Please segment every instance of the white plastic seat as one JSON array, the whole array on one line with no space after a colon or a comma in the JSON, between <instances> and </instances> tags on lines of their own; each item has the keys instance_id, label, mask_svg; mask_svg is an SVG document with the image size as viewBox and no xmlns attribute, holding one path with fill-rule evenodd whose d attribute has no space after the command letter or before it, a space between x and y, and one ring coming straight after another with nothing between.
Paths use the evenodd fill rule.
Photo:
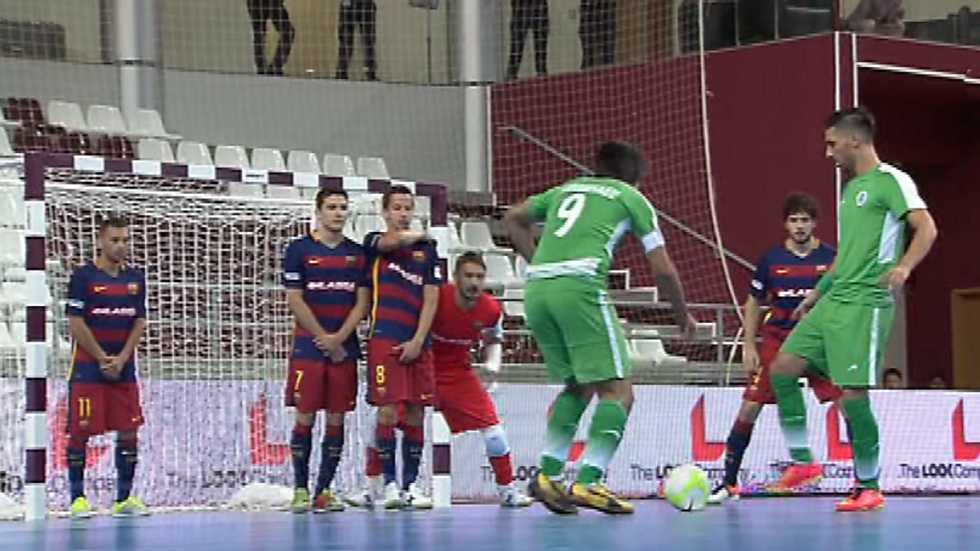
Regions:
<instances>
[{"instance_id":1,"label":"white plastic seat","mask_svg":"<svg viewBox=\"0 0 980 551\"><path fill-rule=\"evenodd\" d=\"M524 258L524 257L518 254L515 259L515 272L516 276L520 279L526 279L526 271L528 266L528 262Z\"/></svg>"},{"instance_id":2,"label":"white plastic seat","mask_svg":"<svg viewBox=\"0 0 980 551\"><path fill-rule=\"evenodd\" d=\"M80 106L76 103L57 100L53 100L48 103L47 121L51 124L62 126L69 130L85 132L89 130L87 126Z\"/></svg>"},{"instance_id":3,"label":"white plastic seat","mask_svg":"<svg viewBox=\"0 0 980 551\"><path fill-rule=\"evenodd\" d=\"M290 150L287 156L287 166L289 171L298 172L314 173L319 174L321 170L316 154L310 151L302 150Z\"/></svg>"},{"instance_id":4,"label":"white plastic seat","mask_svg":"<svg viewBox=\"0 0 980 551\"><path fill-rule=\"evenodd\" d=\"M25 347L26 343L26 322L20 321L15 321L10 323L10 337L14 347L20 349Z\"/></svg>"},{"instance_id":5,"label":"white plastic seat","mask_svg":"<svg viewBox=\"0 0 980 551\"><path fill-rule=\"evenodd\" d=\"M178 144L177 151L177 161L184 164L207 165L213 165L212 157L206 145L199 142L189 141L182 141Z\"/></svg>"},{"instance_id":6,"label":"white plastic seat","mask_svg":"<svg viewBox=\"0 0 980 551\"><path fill-rule=\"evenodd\" d=\"M420 218L415 217L411 219L410 224L410 229L414 231L426 231L425 225Z\"/></svg>"},{"instance_id":7,"label":"white plastic seat","mask_svg":"<svg viewBox=\"0 0 980 551\"><path fill-rule=\"evenodd\" d=\"M233 196L244 197L261 197L265 196L265 187L263 184L255 183L249 183L232 181L227 184L228 193Z\"/></svg>"},{"instance_id":8,"label":"white plastic seat","mask_svg":"<svg viewBox=\"0 0 980 551\"><path fill-rule=\"evenodd\" d=\"M358 215L354 225L358 234L362 237L367 234L375 231L382 232L386 231L386 224L381 216L374 214L365 214L361 215Z\"/></svg>"},{"instance_id":9,"label":"white plastic seat","mask_svg":"<svg viewBox=\"0 0 980 551\"><path fill-rule=\"evenodd\" d=\"M11 334L8 328L8 324L4 321L0 320L0 350L9 350L18 348L17 344Z\"/></svg>"},{"instance_id":10,"label":"white plastic seat","mask_svg":"<svg viewBox=\"0 0 980 551\"><path fill-rule=\"evenodd\" d=\"M25 267L19 266L13 266L3 269L3 277L4 281L21 282L25 282L27 278L27 271Z\"/></svg>"},{"instance_id":11,"label":"white plastic seat","mask_svg":"<svg viewBox=\"0 0 980 551\"><path fill-rule=\"evenodd\" d=\"M286 165L280 150L273 148L256 148L252 150L251 166L256 169L276 171L286 171Z\"/></svg>"},{"instance_id":12,"label":"white plastic seat","mask_svg":"<svg viewBox=\"0 0 980 551\"><path fill-rule=\"evenodd\" d=\"M363 177L379 179L389 179L390 177L384 159L379 157L359 157L357 163L357 175Z\"/></svg>"},{"instance_id":13,"label":"white plastic seat","mask_svg":"<svg viewBox=\"0 0 980 551\"><path fill-rule=\"evenodd\" d=\"M268 198L289 199L297 199L301 198L301 193L300 188L294 185L276 185L270 184L266 186L266 194Z\"/></svg>"},{"instance_id":14,"label":"white plastic seat","mask_svg":"<svg viewBox=\"0 0 980 551\"><path fill-rule=\"evenodd\" d=\"M86 119L90 130L94 132L99 132L109 134L122 135L127 133L127 131L123 117L120 111L117 107L105 105L93 104L88 107Z\"/></svg>"},{"instance_id":15,"label":"white plastic seat","mask_svg":"<svg viewBox=\"0 0 980 551\"><path fill-rule=\"evenodd\" d=\"M338 177L358 176L353 163L350 157L346 155L335 154L331 153L324 153L322 163L322 173L329 176Z\"/></svg>"},{"instance_id":16,"label":"white plastic seat","mask_svg":"<svg viewBox=\"0 0 980 551\"><path fill-rule=\"evenodd\" d=\"M18 229L2 228L0 231L0 266L10 267L11 266L23 266L25 262L26 248L23 231Z\"/></svg>"},{"instance_id":17,"label":"white plastic seat","mask_svg":"<svg viewBox=\"0 0 980 551\"><path fill-rule=\"evenodd\" d=\"M423 218L427 220L431 217L431 198L424 195L415 195L415 215Z\"/></svg>"},{"instance_id":18,"label":"white plastic seat","mask_svg":"<svg viewBox=\"0 0 980 551\"><path fill-rule=\"evenodd\" d=\"M499 247L494 243L490 229L487 223L480 221L464 221L460 227L461 239L464 246L480 250L505 250Z\"/></svg>"},{"instance_id":19,"label":"white plastic seat","mask_svg":"<svg viewBox=\"0 0 980 551\"><path fill-rule=\"evenodd\" d=\"M214 166L246 169L250 168L250 163L243 147L235 145L219 145L215 148L214 159Z\"/></svg>"},{"instance_id":20,"label":"white plastic seat","mask_svg":"<svg viewBox=\"0 0 980 551\"><path fill-rule=\"evenodd\" d=\"M496 254L484 255L484 260L487 266L487 274L486 279L488 287L495 288L518 287L524 283L517 279L514 272L513 266L508 256Z\"/></svg>"},{"instance_id":21,"label":"white plastic seat","mask_svg":"<svg viewBox=\"0 0 980 551\"><path fill-rule=\"evenodd\" d=\"M154 160L164 162L174 162L174 155L169 142L156 138L141 138L138 143L137 148L137 155L139 159L148 160Z\"/></svg>"},{"instance_id":22,"label":"white plastic seat","mask_svg":"<svg viewBox=\"0 0 980 551\"><path fill-rule=\"evenodd\" d=\"M505 288L502 297L504 300L502 301L503 309L507 316L524 319L525 315L524 300L524 288Z\"/></svg>"},{"instance_id":23,"label":"white plastic seat","mask_svg":"<svg viewBox=\"0 0 980 551\"><path fill-rule=\"evenodd\" d=\"M129 133L133 135L162 138L172 140L179 140L182 136L175 134L169 133L164 127L160 114L155 109L139 109L128 118L128 125Z\"/></svg>"},{"instance_id":24,"label":"white plastic seat","mask_svg":"<svg viewBox=\"0 0 980 551\"><path fill-rule=\"evenodd\" d=\"M24 206L22 197L18 197L17 188L11 187L0 187L0 226L4 226L23 227L25 222L24 217Z\"/></svg>"},{"instance_id":25,"label":"white plastic seat","mask_svg":"<svg viewBox=\"0 0 980 551\"><path fill-rule=\"evenodd\" d=\"M352 196L353 210L358 214L380 214L382 210L382 194L374 193L357 193Z\"/></svg>"},{"instance_id":26,"label":"white plastic seat","mask_svg":"<svg viewBox=\"0 0 980 551\"><path fill-rule=\"evenodd\" d=\"M13 149L10 143L6 130L0 128L0 157L13 157L17 155L17 153Z\"/></svg>"}]
</instances>

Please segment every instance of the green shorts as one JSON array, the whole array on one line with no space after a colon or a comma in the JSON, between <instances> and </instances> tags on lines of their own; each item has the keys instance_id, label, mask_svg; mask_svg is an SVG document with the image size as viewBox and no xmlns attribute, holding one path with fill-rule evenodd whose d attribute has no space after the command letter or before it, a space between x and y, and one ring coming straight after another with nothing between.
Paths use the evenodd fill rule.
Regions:
<instances>
[{"instance_id":1,"label":"green shorts","mask_svg":"<svg viewBox=\"0 0 980 551\"><path fill-rule=\"evenodd\" d=\"M527 322L543 354L551 378L560 382L584 384L629 377L633 370L625 337L615 309L608 301L608 295L603 287L587 280L568 277L559 278L529 281L525 290L525 311Z\"/></svg>"},{"instance_id":2,"label":"green shorts","mask_svg":"<svg viewBox=\"0 0 980 551\"><path fill-rule=\"evenodd\" d=\"M793 330L779 351L807 359L809 369L829 378L838 386L863 388L876 386L878 371L883 359L894 317L894 306L880 307L822 299Z\"/></svg>"}]
</instances>

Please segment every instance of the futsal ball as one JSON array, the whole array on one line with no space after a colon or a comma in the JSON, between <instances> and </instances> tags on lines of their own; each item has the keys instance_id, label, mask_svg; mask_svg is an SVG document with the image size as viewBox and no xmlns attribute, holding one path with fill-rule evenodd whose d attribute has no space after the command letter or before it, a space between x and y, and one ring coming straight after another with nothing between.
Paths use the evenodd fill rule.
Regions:
<instances>
[{"instance_id":1,"label":"futsal ball","mask_svg":"<svg viewBox=\"0 0 980 551\"><path fill-rule=\"evenodd\" d=\"M664 486L664 496L666 500L679 510L686 512L700 510L705 506L710 492L709 480L705 472L695 465L688 464L674 468L670 472Z\"/></svg>"}]
</instances>

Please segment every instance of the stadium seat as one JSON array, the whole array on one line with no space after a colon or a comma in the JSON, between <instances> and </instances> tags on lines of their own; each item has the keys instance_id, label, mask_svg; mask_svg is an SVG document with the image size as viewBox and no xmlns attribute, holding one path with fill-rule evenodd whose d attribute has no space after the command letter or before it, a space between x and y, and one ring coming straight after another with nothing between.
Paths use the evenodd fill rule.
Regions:
<instances>
[{"instance_id":1,"label":"stadium seat","mask_svg":"<svg viewBox=\"0 0 980 551\"><path fill-rule=\"evenodd\" d=\"M182 141L178 144L177 151L177 162L185 164L208 165L213 164L210 152L206 145L199 142L187 141Z\"/></svg>"},{"instance_id":2,"label":"stadium seat","mask_svg":"<svg viewBox=\"0 0 980 551\"><path fill-rule=\"evenodd\" d=\"M266 185L266 195L271 198L284 199L297 199L301 198L301 189L294 185ZM247 184L250 185L257 185L255 184Z\"/></svg>"},{"instance_id":3,"label":"stadium seat","mask_svg":"<svg viewBox=\"0 0 980 551\"><path fill-rule=\"evenodd\" d=\"M146 160L155 160L163 162L174 162L174 157L172 149L169 142L156 138L141 138L138 143L138 158Z\"/></svg>"},{"instance_id":4,"label":"stadium seat","mask_svg":"<svg viewBox=\"0 0 980 551\"><path fill-rule=\"evenodd\" d=\"M23 266L25 262L25 244L23 230L4 228L0 230L0 266L8 267L11 266Z\"/></svg>"},{"instance_id":5,"label":"stadium seat","mask_svg":"<svg viewBox=\"0 0 980 551\"><path fill-rule=\"evenodd\" d=\"M382 209L382 195L377 193L368 193L357 193L352 195L353 210L358 214L380 214Z\"/></svg>"},{"instance_id":6,"label":"stadium seat","mask_svg":"<svg viewBox=\"0 0 980 551\"><path fill-rule=\"evenodd\" d=\"M491 288L504 289L508 287L522 287L524 282L516 278L513 267L508 256L497 254L484 255L484 259L487 266L487 276L486 278L487 286Z\"/></svg>"},{"instance_id":7,"label":"stadium seat","mask_svg":"<svg viewBox=\"0 0 980 551\"><path fill-rule=\"evenodd\" d=\"M366 214L362 215L358 215L354 224L357 235L361 238L368 233L375 231L383 232L386 231L386 224L380 215L372 214Z\"/></svg>"},{"instance_id":8,"label":"stadium seat","mask_svg":"<svg viewBox=\"0 0 980 551\"><path fill-rule=\"evenodd\" d=\"M453 252L459 251L466 248L460 237L456 224L452 221L448 221L447 224L448 248Z\"/></svg>"},{"instance_id":9,"label":"stadium seat","mask_svg":"<svg viewBox=\"0 0 980 551\"><path fill-rule=\"evenodd\" d=\"M340 177L357 176L352 160L349 156L329 153L323 154L322 169L322 173L329 176Z\"/></svg>"},{"instance_id":10,"label":"stadium seat","mask_svg":"<svg viewBox=\"0 0 980 551\"><path fill-rule=\"evenodd\" d=\"M630 339L629 344L631 361L635 364L648 364L659 365L667 363L683 363L687 361L687 357L673 355L669 354L664 347L661 339L649 338L642 339Z\"/></svg>"},{"instance_id":11,"label":"stadium seat","mask_svg":"<svg viewBox=\"0 0 980 551\"><path fill-rule=\"evenodd\" d=\"M94 132L99 132L109 134L122 135L128 133L121 112L117 107L105 105L93 104L88 107L86 119L90 130Z\"/></svg>"},{"instance_id":12,"label":"stadium seat","mask_svg":"<svg viewBox=\"0 0 980 551\"><path fill-rule=\"evenodd\" d=\"M4 321L0 320L0 350L9 350L18 348L16 341L13 338L8 328L8 324Z\"/></svg>"},{"instance_id":13,"label":"stadium seat","mask_svg":"<svg viewBox=\"0 0 980 551\"><path fill-rule=\"evenodd\" d=\"M54 151L79 155L99 154L99 152L86 133L74 131L55 137Z\"/></svg>"},{"instance_id":14,"label":"stadium seat","mask_svg":"<svg viewBox=\"0 0 980 551\"><path fill-rule=\"evenodd\" d=\"M24 98L12 97L5 100L3 111L6 120L15 125L28 124L43 124L45 121L41 108L40 103L36 98Z\"/></svg>"},{"instance_id":15,"label":"stadium seat","mask_svg":"<svg viewBox=\"0 0 980 551\"><path fill-rule=\"evenodd\" d=\"M17 195L19 188L12 186L0 186L0 226L23 227L25 222L24 217L24 206L22 197L18 198Z\"/></svg>"},{"instance_id":16,"label":"stadium seat","mask_svg":"<svg viewBox=\"0 0 980 551\"><path fill-rule=\"evenodd\" d=\"M251 165L254 169L259 169L275 171L286 171L286 166L282 154L278 149L270 148L256 148L252 150Z\"/></svg>"},{"instance_id":17,"label":"stadium seat","mask_svg":"<svg viewBox=\"0 0 980 551\"><path fill-rule=\"evenodd\" d=\"M8 127L12 128L20 125L20 120L9 120L6 115L8 108L5 107L4 109L0 110L0 126L4 127L4 128Z\"/></svg>"},{"instance_id":18,"label":"stadium seat","mask_svg":"<svg viewBox=\"0 0 980 551\"><path fill-rule=\"evenodd\" d=\"M429 196L421 195L416 195L415 200L415 215L427 220L429 220L431 216L431 199Z\"/></svg>"},{"instance_id":19,"label":"stadium seat","mask_svg":"<svg viewBox=\"0 0 980 551\"><path fill-rule=\"evenodd\" d=\"M528 264L527 260L524 259L524 257L518 254L515 259L515 272L516 276L520 279L526 279L526 272Z\"/></svg>"},{"instance_id":20,"label":"stadium seat","mask_svg":"<svg viewBox=\"0 0 980 551\"><path fill-rule=\"evenodd\" d=\"M346 220L343 230L343 235L349 239L358 243L361 243L362 237L358 235L353 222L353 217L351 216Z\"/></svg>"},{"instance_id":21,"label":"stadium seat","mask_svg":"<svg viewBox=\"0 0 980 551\"><path fill-rule=\"evenodd\" d=\"M19 266L5 268L3 271L3 281L22 282L26 282L27 272L26 268Z\"/></svg>"},{"instance_id":22,"label":"stadium seat","mask_svg":"<svg viewBox=\"0 0 980 551\"><path fill-rule=\"evenodd\" d=\"M413 217L410 222L410 229L414 231L420 231L424 232L426 228L422 220L417 217Z\"/></svg>"},{"instance_id":23,"label":"stadium seat","mask_svg":"<svg viewBox=\"0 0 980 551\"><path fill-rule=\"evenodd\" d=\"M48 114L47 119L50 124L58 125L72 131L85 132L89 130L82 113L81 107L76 103L57 100L53 100L48 103Z\"/></svg>"},{"instance_id":24,"label":"stadium seat","mask_svg":"<svg viewBox=\"0 0 980 551\"><path fill-rule=\"evenodd\" d=\"M214 161L215 166L245 169L250 168L250 163L243 147L235 145L220 145L215 148Z\"/></svg>"},{"instance_id":25,"label":"stadium seat","mask_svg":"<svg viewBox=\"0 0 980 551\"><path fill-rule=\"evenodd\" d=\"M504 311L507 316L521 318L522 320L525 318L524 297L524 288L505 288L502 297L503 299L502 304Z\"/></svg>"},{"instance_id":26,"label":"stadium seat","mask_svg":"<svg viewBox=\"0 0 980 551\"><path fill-rule=\"evenodd\" d=\"M17 155L13 149L10 143L6 130L0 129L0 157L12 157Z\"/></svg>"},{"instance_id":27,"label":"stadium seat","mask_svg":"<svg viewBox=\"0 0 980 551\"><path fill-rule=\"evenodd\" d=\"M379 157L359 157L357 163L357 175L363 177L379 179L389 179L390 177L384 159Z\"/></svg>"},{"instance_id":28,"label":"stadium seat","mask_svg":"<svg viewBox=\"0 0 980 551\"><path fill-rule=\"evenodd\" d=\"M239 182L228 182L228 191L230 195L241 197L261 197L265 196L265 188L264 184Z\"/></svg>"},{"instance_id":29,"label":"stadium seat","mask_svg":"<svg viewBox=\"0 0 980 551\"><path fill-rule=\"evenodd\" d=\"M155 109L139 109L128 118L128 125L129 133L133 135L140 136L161 138L171 140L180 140L182 136L175 134L169 133L164 127L160 114Z\"/></svg>"},{"instance_id":30,"label":"stadium seat","mask_svg":"<svg viewBox=\"0 0 980 551\"><path fill-rule=\"evenodd\" d=\"M14 348L21 349L26 345L26 322L20 321L10 322L10 336Z\"/></svg>"},{"instance_id":31,"label":"stadium seat","mask_svg":"<svg viewBox=\"0 0 980 551\"><path fill-rule=\"evenodd\" d=\"M298 172L314 173L319 174L321 171L319 161L314 152L302 150L292 150L288 152L287 161L287 166L289 171Z\"/></svg>"},{"instance_id":32,"label":"stadium seat","mask_svg":"<svg viewBox=\"0 0 980 551\"><path fill-rule=\"evenodd\" d=\"M36 151L48 151L52 149L52 143L51 138L47 135L38 131L38 129L32 126L30 127L22 126L15 129L14 138L14 150L19 153L24 153Z\"/></svg>"},{"instance_id":33,"label":"stadium seat","mask_svg":"<svg viewBox=\"0 0 980 551\"><path fill-rule=\"evenodd\" d=\"M509 249L498 247L493 241L492 235L489 226L486 222L478 221L464 221L460 227L460 231L463 244L467 247L485 251L509 251Z\"/></svg>"}]
</instances>

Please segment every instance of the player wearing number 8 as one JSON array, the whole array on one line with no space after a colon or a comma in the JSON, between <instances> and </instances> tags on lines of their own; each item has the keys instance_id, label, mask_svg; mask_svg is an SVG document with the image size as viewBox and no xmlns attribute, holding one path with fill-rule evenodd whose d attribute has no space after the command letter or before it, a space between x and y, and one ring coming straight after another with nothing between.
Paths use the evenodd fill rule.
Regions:
<instances>
[{"instance_id":1,"label":"player wearing number 8","mask_svg":"<svg viewBox=\"0 0 980 551\"><path fill-rule=\"evenodd\" d=\"M509 211L504 219L515 247L530 262L525 299L527 321L543 354L550 376L567 384L550 408L546 440L540 463L541 471L529 488L532 494L555 513L576 513L577 504L610 513L633 513L632 505L609 492L600 482L621 440L633 399L630 379L631 369L625 336L607 294L607 276L617 246L627 233L633 233L641 242L659 287L671 300L678 324L686 335L694 328L694 321L687 310L677 272L667 253L654 208L634 186L645 172L646 164L639 151L626 144L610 142L599 147L595 176L577 178L532 197ZM572 440L583 412L594 395L599 397L577 481L569 492L559 484ZM531 223L544 220L541 241L535 246L531 232Z\"/></svg>"}]
</instances>

